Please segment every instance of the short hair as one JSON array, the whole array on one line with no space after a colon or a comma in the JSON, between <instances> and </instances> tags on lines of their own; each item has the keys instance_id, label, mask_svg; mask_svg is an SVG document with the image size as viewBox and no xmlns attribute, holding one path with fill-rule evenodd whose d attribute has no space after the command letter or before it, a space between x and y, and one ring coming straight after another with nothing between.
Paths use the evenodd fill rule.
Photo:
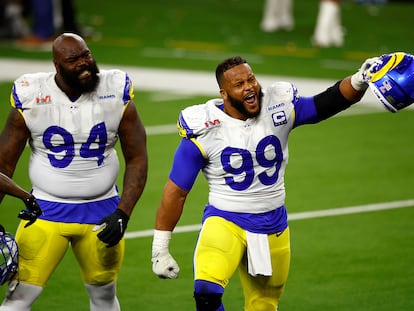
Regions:
<instances>
[{"instance_id":1,"label":"short hair","mask_svg":"<svg viewBox=\"0 0 414 311\"><path fill-rule=\"evenodd\" d=\"M247 62L245 59L239 56L237 56L226 59L219 64L218 65L216 69L216 79L219 86L220 87L221 87L223 80L224 73L228 70L238 65L242 64L246 64Z\"/></svg>"}]
</instances>

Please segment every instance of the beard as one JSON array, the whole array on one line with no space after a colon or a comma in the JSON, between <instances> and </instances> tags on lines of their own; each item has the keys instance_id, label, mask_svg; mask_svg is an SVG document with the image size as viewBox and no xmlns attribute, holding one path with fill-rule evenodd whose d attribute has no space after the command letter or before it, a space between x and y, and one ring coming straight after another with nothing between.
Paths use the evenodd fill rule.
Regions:
<instances>
[{"instance_id":1,"label":"beard","mask_svg":"<svg viewBox=\"0 0 414 311\"><path fill-rule=\"evenodd\" d=\"M98 77L99 69L95 61L91 65L78 71L70 71L66 70L61 66L59 66L60 73L63 80L70 88L75 89L84 93L89 93L95 90L98 84L99 80L99 75ZM88 70L92 73L90 79L84 80L80 80L78 77L80 73L84 71L84 70Z\"/></svg>"},{"instance_id":2,"label":"beard","mask_svg":"<svg viewBox=\"0 0 414 311\"><path fill-rule=\"evenodd\" d=\"M258 94L258 100L259 108L258 110L254 112L250 112L246 109L244 105L244 101L236 99L228 94L230 104L244 116L247 118L252 118L256 117L260 114L262 103L263 93L261 89L261 87Z\"/></svg>"}]
</instances>

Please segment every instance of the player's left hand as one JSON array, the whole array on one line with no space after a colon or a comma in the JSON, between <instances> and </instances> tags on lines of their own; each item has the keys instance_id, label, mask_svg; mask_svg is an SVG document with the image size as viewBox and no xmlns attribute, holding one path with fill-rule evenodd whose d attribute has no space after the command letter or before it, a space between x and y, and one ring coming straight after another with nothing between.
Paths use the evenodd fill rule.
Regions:
<instances>
[{"instance_id":1,"label":"player's left hand","mask_svg":"<svg viewBox=\"0 0 414 311\"><path fill-rule=\"evenodd\" d=\"M379 57L374 57L366 59L359 69L351 78L351 84L354 89L358 91L364 91L368 88L368 84L366 80L365 74L367 70L368 70L374 65L381 61Z\"/></svg>"},{"instance_id":2,"label":"player's left hand","mask_svg":"<svg viewBox=\"0 0 414 311\"><path fill-rule=\"evenodd\" d=\"M36 200L37 199L33 196L29 197L31 198L25 199L23 200L26 206L26 209L21 211L18 215L18 218L29 221L24 225L25 229L27 227L34 223L37 219L42 213L42 211Z\"/></svg>"},{"instance_id":3,"label":"player's left hand","mask_svg":"<svg viewBox=\"0 0 414 311\"><path fill-rule=\"evenodd\" d=\"M106 243L108 248L114 246L119 243L123 236L126 230L129 219L129 216L124 213L121 209L117 208L113 213L109 215L102 219L98 225L94 227L93 231L98 231L96 230L102 229L102 231L98 233L97 237L103 242Z\"/></svg>"}]
</instances>

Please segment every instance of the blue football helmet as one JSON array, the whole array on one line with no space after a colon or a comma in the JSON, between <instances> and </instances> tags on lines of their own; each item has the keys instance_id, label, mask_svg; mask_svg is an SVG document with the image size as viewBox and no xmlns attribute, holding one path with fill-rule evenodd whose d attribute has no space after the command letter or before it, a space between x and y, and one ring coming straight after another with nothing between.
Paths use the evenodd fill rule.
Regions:
<instances>
[{"instance_id":1,"label":"blue football helmet","mask_svg":"<svg viewBox=\"0 0 414 311\"><path fill-rule=\"evenodd\" d=\"M7 232L5 232L4 227L0 225L0 286L8 281L13 278L17 271L18 265L18 247L13 235Z\"/></svg>"},{"instance_id":2,"label":"blue football helmet","mask_svg":"<svg viewBox=\"0 0 414 311\"><path fill-rule=\"evenodd\" d=\"M365 73L365 79L368 83L372 92L379 101L381 103L390 111L394 113L414 103L414 56L410 54L402 52L397 52L395 53L382 55L377 63L370 67Z\"/></svg>"}]
</instances>

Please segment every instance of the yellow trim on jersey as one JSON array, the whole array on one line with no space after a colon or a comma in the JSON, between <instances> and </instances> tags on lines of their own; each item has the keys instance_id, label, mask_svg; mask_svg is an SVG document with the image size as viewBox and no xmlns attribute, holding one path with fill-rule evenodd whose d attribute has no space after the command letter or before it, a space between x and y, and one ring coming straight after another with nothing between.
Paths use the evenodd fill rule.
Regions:
<instances>
[{"instance_id":1,"label":"yellow trim on jersey","mask_svg":"<svg viewBox=\"0 0 414 311\"><path fill-rule=\"evenodd\" d=\"M130 79L130 88L129 92L130 98L129 102L133 100L135 96L134 93L134 87L132 82L131 81Z\"/></svg>"},{"instance_id":2,"label":"yellow trim on jersey","mask_svg":"<svg viewBox=\"0 0 414 311\"><path fill-rule=\"evenodd\" d=\"M123 115L128 105L133 101L134 97L134 91L133 84L130 82L129 94L130 98L124 105L122 112L122 116Z\"/></svg>"},{"instance_id":3,"label":"yellow trim on jersey","mask_svg":"<svg viewBox=\"0 0 414 311\"><path fill-rule=\"evenodd\" d=\"M10 95L10 102L12 107L15 108L16 108L16 106L15 101L13 95L13 91Z\"/></svg>"},{"instance_id":4,"label":"yellow trim on jersey","mask_svg":"<svg viewBox=\"0 0 414 311\"><path fill-rule=\"evenodd\" d=\"M295 109L293 109L292 112L291 117L292 115L292 125L293 125L295 121L296 115Z\"/></svg>"},{"instance_id":5,"label":"yellow trim on jersey","mask_svg":"<svg viewBox=\"0 0 414 311\"><path fill-rule=\"evenodd\" d=\"M202 155L205 159L207 159L207 155L204 149L194 137L190 138L187 135L187 133L185 129L181 126L179 122L177 122L177 127L179 132L179 136L187 139L191 139L189 140L192 141L200 151Z\"/></svg>"},{"instance_id":6,"label":"yellow trim on jersey","mask_svg":"<svg viewBox=\"0 0 414 311\"><path fill-rule=\"evenodd\" d=\"M17 109L17 110L21 116L22 116L24 120L26 120L25 118L25 114L24 116L22 109L16 108L15 99L14 101L13 93L11 93L10 96L10 102L12 107Z\"/></svg>"},{"instance_id":7,"label":"yellow trim on jersey","mask_svg":"<svg viewBox=\"0 0 414 311\"><path fill-rule=\"evenodd\" d=\"M404 59L405 53L401 52L396 52L398 53L393 53L391 57L385 65L377 72L372 74L369 78L369 82L375 82L380 79L388 72L393 69Z\"/></svg>"},{"instance_id":8,"label":"yellow trim on jersey","mask_svg":"<svg viewBox=\"0 0 414 311\"><path fill-rule=\"evenodd\" d=\"M177 126L179 132L179 136L185 138L187 138L186 131L181 125L180 127L180 123L177 121L176 127Z\"/></svg>"},{"instance_id":9,"label":"yellow trim on jersey","mask_svg":"<svg viewBox=\"0 0 414 311\"><path fill-rule=\"evenodd\" d=\"M190 139L197 147L200 151L204 158L207 159L207 155L204 149L195 138L190 138Z\"/></svg>"}]
</instances>

